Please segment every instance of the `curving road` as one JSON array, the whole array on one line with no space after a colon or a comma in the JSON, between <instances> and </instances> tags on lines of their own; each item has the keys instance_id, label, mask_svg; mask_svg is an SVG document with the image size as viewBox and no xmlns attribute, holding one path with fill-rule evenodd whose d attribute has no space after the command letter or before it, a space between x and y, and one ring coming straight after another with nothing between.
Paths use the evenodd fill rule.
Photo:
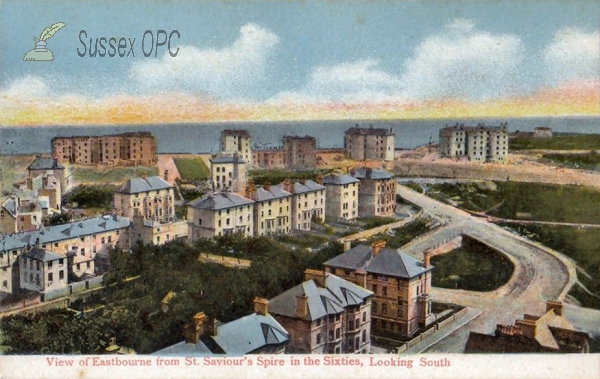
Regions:
<instances>
[{"instance_id":1,"label":"curving road","mask_svg":"<svg viewBox=\"0 0 600 379\"><path fill-rule=\"evenodd\" d=\"M421 259L424 250L438 246L461 234L468 234L502 252L515 264L515 271L507 284L492 292L480 292L432 288L433 301L449 302L480 309L483 314L466 326L455 331L447 337L425 351L428 352L462 353L470 331L492 334L497 324L513 324L516 318L522 318L524 314L540 314L545 311L545 300L562 300L576 281L576 265L572 260L553 250L540 244L511 233L506 230L483 219L472 216L466 212L431 198L399 184L397 193L406 200L423 208L424 212L446 222L447 226L428 236L404 247L406 252Z\"/></svg>"}]
</instances>

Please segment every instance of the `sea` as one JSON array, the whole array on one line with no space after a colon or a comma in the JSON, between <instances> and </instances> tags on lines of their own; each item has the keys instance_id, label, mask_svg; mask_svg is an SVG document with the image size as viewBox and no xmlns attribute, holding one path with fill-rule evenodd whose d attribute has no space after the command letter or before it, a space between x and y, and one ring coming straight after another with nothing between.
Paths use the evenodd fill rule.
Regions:
<instances>
[{"instance_id":1,"label":"sea","mask_svg":"<svg viewBox=\"0 0 600 379\"><path fill-rule=\"evenodd\" d=\"M554 132L562 132L592 134L600 134L600 117L537 117L535 118L488 118L460 120L461 119L374 120L297 121L291 122L237 122L113 125L14 127L0 127L0 155L46 154L51 152L51 139L58 136L83 136L102 135L136 131L149 131L156 137L158 153L215 153L219 151L220 145L219 139L221 131L225 129L246 129L251 133L253 145L259 148L281 147L284 135L315 136L319 148L342 148L344 141L344 132L352 126L383 128L390 128L395 134L396 149L408 149L437 142L440 128L462 123L467 126L475 126L481 123L487 126L496 126L506 123L510 132L529 131L542 126L552 128Z\"/></svg>"}]
</instances>

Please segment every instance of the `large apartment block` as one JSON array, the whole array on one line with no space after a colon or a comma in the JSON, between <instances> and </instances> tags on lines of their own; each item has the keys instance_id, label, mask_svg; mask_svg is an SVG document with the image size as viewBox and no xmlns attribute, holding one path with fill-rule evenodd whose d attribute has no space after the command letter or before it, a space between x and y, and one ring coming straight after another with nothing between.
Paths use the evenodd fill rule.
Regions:
<instances>
[{"instance_id":1,"label":"large apartment block","mask_svg":"<svg viewBox=\"0 0 600 379\"><path fill-rule=\"evenodd\" d=\"M424 263L399 250L385 248L385 242L381 241L370 246L364 245L359 245L324 263L327 272L333 273L341 278L374 292L372 307L373 329L400 334L409 337L415 334L420 327L426 327L433 322L434 316L431 310L431 277L433 268L429 261L429 254L426 252Z\"/></svg>"},{"instance_id":2,"label":"large apartment block","mask_svg":"<svg viewBox=\"0 0 600 379\"><path fill-rule=\"evenodd\" d=\"M284 164L287 169L303 169L314 168L316 164L316 151L317 147L316 138L309 136L302 137L298 136L283 136L283 142Z\"/></svg>"},{"instance_id":3,"label":"large apartment block","mask_svg":"<svg viewBox=\"0 0 600 379\"><path fill-rule=\"evenodd\" d=\"M262 149L254 149L252 153L253 155L253 162L255 166L265 169L271 169L284 168L285 166L284 152L282 148L266 148Z\"/></svg>"},{"instance_id":4,"label":"large apartment block","mask_svg":"<svg viewBox=\"0 0 600 379\"><path fill-rule=\"evenodd\" d=\"M389 216L393 215L396 209L396 183L394 174L384 170L367 168L359 168L350 174L360 181L359 190L359 198L358 213L360 217L377 216Z\"/></svg>"},{"instance_id":5,"label":"large apartment block","mask_svg":"<svg viewBox=\"0 0 600 379\"><path fill-rule=\"evenodd\" d=\"M487 127L481 123L475 127L469 127L462 124L458 124L454 126L441 129L439 133L439 152L441 157L448 158L466 158L470 161L483 162L494 162L503 163L507 161L509 144L508 139L508 131L506 123L496 127Z\"/></svg>"},{"instance_id":6,"label":"large apartment block","mask_svg":"<svg viewBox=\"0 0 600 379\"><path fill-rule=\"evenodd\" d=\"M391 129L377 128L370 127L368 128L361 128L356 125L345 132L344 144L345 154L347 158L358 160L378 160L393 161L395 150L395 136Z\"/></svg>"},{"instance_id":7,"label":"large apartment block","mask_svg":"<svg viewBox=\"0 0 600 379\"><path fill-rule=\"evenodd\" d=\"M253 154L251 146L251 134L246 130L236 130L226 129L221 132L221 152L227 154L232 154L236 153L240 155L248 166L253 166Z\"/></svg>"},{"instance_id":8,"label":"large apartment block","mask_svg":"<svg viewBox=\"0 0 600 379\"><path fill-rule=\"evenodd\" d=\"M82 165L94 165L99 164L115 166L134 166L138 165L147 166L155 165L158 161L155 137L149 132L129 132L115 135L93 136L84 136L56 137L52 139L52 155L61 162Z\"/></svg>"},{"instance_id":9,"label":"large apartment block","mask_svg":"<svg viewBox=\"0 0 600 379\"><path fill-rule=\"evenodd\" d=\"M211 238L217 236L232 234L240 234L248 237L254 235L254 202L251 200L232 192L217 192L207 194L188 203L188 210L187 214L188 226L188 240L194 241L200 238Z\"/></svg>"},{"instance_id":10,"label":"large apartment block","mask_svg":"<svg viewBox=\"0 0 600 379\"><path fill-rule=\"evenodd\" d=\"M244 160L241 155L237 153L234 153L230 155L220 155L210 158L210 170L212 183L214 191L229 191L243 193L245 189L247 172L247 167Z\"/></svg>"},{"instance_id":11,"label":"large apartment block","mask_svg":"<svg viewBox=\"0 0 600 379\"><path fill-rule=\"evenodd\" d=\"M301 180L295 183L288 179L278 185L282 189L293 194L291 211L292 227L294 229L307 231L311 229L313 219L325 220L326 212L326 194L326 187L311 180Z\"/></svg>"},{"instance_id":12,"label":"large apartment block","mask_svg":"<svg viewBox=\"0 0 600 379\"><path fill-rule=\"evenodd\" d=\"M305 282L290 289L277 296L269 301L270 312L273 316L289 333L289 340L286 353L320 354L348 354L359 353L366 354L370 353L371 343L371 299L374 293L332 274L314 270L306 270L305 275Z\"/></svg>"},{"instance_id":13,"label":"large apartment block","mask_svg":"<svg viewBox=\"0 0 600 379\"><path fill-rule=\"evenodd\" d=\"M114 207L120 215L131 219L135 216L142 216L145 220L149 220L161 222L173 222L175 213L175 205L174 188L161 177L155 176L153 177L146 177L129 179L114 193Z\"/></svg>"},{"instance_id":14,"label":"large apartment block","mask_svg":"<svg viewBox=\"0 0 600 379\"><path fill-rule=\"evenodd\" d=\"M268 183L261 187L257 188L251 181L246 188L246 198L250 199L254 201L254 232L255 236L261 236L279 234L286 234L290 233L292 228L291 221L292 193L286 191L280 187L272 185Z\"/></svg>"},{"instance_id":15,"label":"large apartment block","mask_svg":"<svg viewBox=\"0 0 600 379\"><path fill-rule=\"evenodd\" d=\"M326 188L326 210L328 217L335 219L350 220L359 217L359 180L351 175L345 174L338 175L332 174L323 178L322 183Z\"/></svg>"}]
</instances>

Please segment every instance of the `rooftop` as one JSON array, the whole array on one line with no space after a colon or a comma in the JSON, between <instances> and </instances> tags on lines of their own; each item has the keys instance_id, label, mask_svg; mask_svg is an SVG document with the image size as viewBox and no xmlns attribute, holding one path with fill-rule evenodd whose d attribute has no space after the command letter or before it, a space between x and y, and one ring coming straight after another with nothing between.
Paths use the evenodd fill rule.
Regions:
<instances>
[{"instance_id":1,"label":"rooftop","mask_svg":"<svg viewBox=\"0 0 600 379\"><path fill-rule=\"evenodd\" d=\"M364 245L359 245L344 253L325 262L324 266L354 270L363 270L369 273L410 279L433 269L434 266L425 267L423 262L397 249L381 248L375 254L372 246Z\"/></svg>"},{"instance_id":2,"label":"rooftop","mask_svg":"<svg viewBox=\"0 0 600 379\"><path fill-rule=\"evenodd\" d=\"M297 296L307 296L308 311L305 320L315 320L328 315L338 314L349 306L361 305L366 299L373 295L372 292L327 272L325 279L324 286L320 287L314 279L308 280L282 293L269 301L269 309L271 313L296 318L297 316Z\"/></svg>"},{"instance_id":3,"label":"rooftop","mask_svg":"<svg viewBox=\"0 0 600 379\"><path fill-rule=\"evenodd\" d=\"M243 158L239 155L235 154L231 155L219 155L210 159L210 162L214 164L231 163L245 163Z\"/></svg>"},{"instance_id":4,"label":"rooftop","mask_svg":"<svg viewBox=\"0 0 600 379\"><path fill-rule=\"evenodd\" d=\"M291 193L286 191L280 187L273 185L269 185L267 190L264 186L257 189L257 201L265 201L282 198L287 197L293 195Z\"/></svg>"},{"instance_id":5,"label":"rooftop","mask_svg":"<svg viewBox=\"0 0 600 379\"><path fill-rule=\"evenodd\" d=\"M222 135L234 136L245 137L250 137L250 134L248 130L242 129L226 129L222 131Z\"/></svg>"},{"instance_id":6,"label":"rooftop","mask_svg":"<svg viewBox=\"0 0 600 379\"><path fill-rule=\"evenodd\" d=\"M28 166L28 170L64 170L65 168L57 159L49 157L37 157L32 164Z\"/></svg>"},{"instance_id":7,"label":"rooftop","mask_svg":"<svg viewBox=\"0 0 600 379\"><path fill-rule=\"evenodd\" d=\"M297 136L293 135L295 136L284 136L283 139L284 141L288 140L307 141L316 141L315 137L309 136L308 135L304 136Z\"/></svg>"},{"instance_id":8,"label":"rooftop","mask_svg":"<svg viewBox=\"0 0 600 379\"><path fill-rule=\"evenodd\" d=\"M162 178L158 176L152 176L154 177L142 178L134 178L129 180L123 184L117 192L122 193L131 194L145 192L173 188L170 184Z\"/></svg>"},{"instance_id":9,"label":"rooftop","mask_svg":"<svg viewBox=\"0 0 600 379\"><path fill-rule=\"evenodd\" d=\"M390 136L394 135L391 129L381 128L373 128L372 124L369 128L361 128L357 125L354 127L352 127L345 132L346 135L371 135L386 136Z\"/></svg>"},{"instance_id":10,"label":"rooftop","mask_svg":"<svg viewBox=\"0 0 600 379\"><path fill-rule=\"evenodd\" d=\"M323 190L327 188L326 187L315 182L311 180L307 180L303 181L300 181L294 182L294 193L298 194L299 193L305 193ZM283 182L278 185L277 186L281 188L285 188L285 182Z\"/></svg>"},{"instance_id":11,"label":"rooftop","mask_svg":"<svg viewBox=\"0 0 600 379\"><path fill-rule=\"evenodd\" d=\"M187 205L197 209L217 210L230 208L243 205L252 204L253 201L237 194L232 192L218 192L214 193L210 193L187 203Z\"/></svg>"},{"instance_id":12,"label":"rooftop","mask_svg":"<svg viewBox=\"0 0 600 379\"><path fill-rule=\"evenodd\" d=\"M363 167L355 170L353 177L360 179L370 179L377 180L390 179L394 178L394 174L384 170L378 169L367 168Z\"/></svg>"},{"instance_id":13,"label":"rooftop","mask_svg":"<svg viewBox=\"0 0 600 379\"><path fill-rule=\"evenodd\" d=\"M330 174L332 175L325 176L322 183L328 185L344 185L359 182L359 180L352 176L347 174L335 175L337 174Z\"/></svg>"},{"instance_id":14,"label":"rooftop","mask_svg":"<svg viewBox=\"0 0 600 379\"><path fill-rule=\"evenodd\" d=\"M41 248L34 248L29 251L23 254L23 256L28 257L35 260L43 262L53 261L64 258L64 257L57 254Z\"/></svg>"}]
</instances>

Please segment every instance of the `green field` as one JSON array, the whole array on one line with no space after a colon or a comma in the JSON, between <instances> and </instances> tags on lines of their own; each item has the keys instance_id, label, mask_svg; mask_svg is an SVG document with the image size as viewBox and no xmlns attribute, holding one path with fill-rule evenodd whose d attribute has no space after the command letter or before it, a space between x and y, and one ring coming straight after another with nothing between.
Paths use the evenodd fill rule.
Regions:
<instances>
[{"instance_id":1,"label":"green field","mask_svg":"<svg viewBox=\"0 0 600 379\"><path fill-rule=\"evenodd\" d=\"M587 274L578 273L578 279L592 294L588 293L578 286L574 287L570 294L578 300L583 306L600 309L600 234L598 229L587 229L565 226L539 226L529 225L525 226L505 225L501 224L502 226L516 231L520 234L537 241L562 253L574 259L577 263Z\"/></svg>"},{"instance_id":2,"label":"green field","mask_svg":"<svg viewBox=\"0 0 600 379\"><path fill-rule=\"evenodd\" d=\"M272 184L278 184L282 182L287 178L294 180L308 179L316 181L318 176L324 176L328 174L332 171L331 169L323 170L316 170L296 171L277 169L272 170L250 170L248 174L254 181L258 185L263 185L268 182Z\"/></svg>"},{"instance_id":3,"label":"green field","mask_svg":"<svg viewBox=\"0 0 600 379\"><path fill-rule=\"evenodd\" d=\"M158 175L158 167L152 167L139 166L133 167L116 167L112 168L104 167L100 169L94 167L72 166L72 173L76 181L80 183L91 183L95 182L104 183L119 183L125 180L138 177L142 177L143 175L152 176Z\"/></svg>"},{"instance_id":4,"label":"green field","mask_svg":"<svg viewBox=\"0 0 600 379\"><path fill-rule=\"evenodd\" d=\"M581 223L600 223L600 207L594 205L600 204L600 191L592 188L577 186L514 182L486 182L480 183L444 184L427 185L428 195L443 201L449 201L456 204L461 208L473 211L483 211L490 215L510 219L520 218L545 221Z\"/></svg>"},{"instance_id":5,"label":"green field","mask_svg":"<svg viewBox=\"0 0 600 379\"><path fill-rule=\"evenodd\" d=\"M210 171L204 162L202 158L173 158L183 182L192 182L200 180L204 180L209 179L210 175Z\"/></svg>"},{"instance_id":6,"label":"green field","mask_svg":"<svg viewBox=\"0 0 600 379\"><path fill-rule=\"evenodd\" d=\"M393 230L393 234L384 233L375 235L369 238L365 244L370 244L379 241L386 241L386 247L394 249L399 248L412 240L418 236L430 230L434 223L432 219L425 217L421 217L412 222L409 223L403 227Z\"/></svg>"},{"instance_id":7,"label":"green field","mask_svg":"<svg viewBox=\"0 0 600 379\"><path fill-rule=\"evenodd\" d=\"M586 134L564 133L554 133L552 138L535 138L527 136L521 136L513 138L509 140L511 150L593 150L600 149L600 134Z\"/></svg>"},{"instance_id":8,"label":"green field","mask_svg":"<svg viewBox=\"0 0 600 379\"><path fill-rule=\"evenodd\" d=\"M592 152L585 154L544 154L542 157L542 161L545 161L556 164L566 167L571 168L591 170L600 171L600 155L594 149Z\"/></svg>"},{"instance_id":9,"label":"green field","mask_svg":"<svg viewBox=\"0 0 600 379\"><path fill-rule=\"evenodd\" d=\"M510 278L514 270L514 265L506 258L502 255L490 249L486 249L478 248L477 250L461 247L448 253L432 257L431 264L436 267L432 279L432 285L438 287L476 291L491 291L496 289L505 284Z\"/></svg>"}]
</instances>

